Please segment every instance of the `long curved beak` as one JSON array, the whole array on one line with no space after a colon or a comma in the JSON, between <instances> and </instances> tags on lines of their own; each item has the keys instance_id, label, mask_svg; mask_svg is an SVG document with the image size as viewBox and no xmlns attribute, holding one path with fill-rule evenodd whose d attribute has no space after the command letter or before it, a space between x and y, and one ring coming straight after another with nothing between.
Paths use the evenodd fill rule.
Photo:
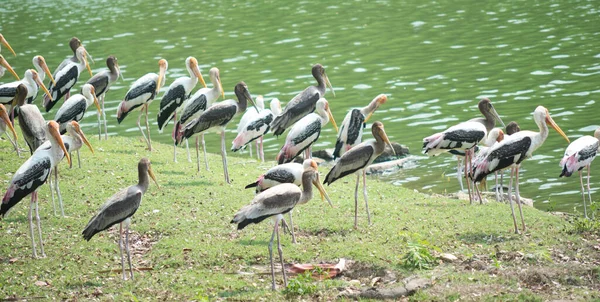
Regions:
<instances>
[{"instance_id":1,"label":"long curved beak","mask_svg":"<svg viewBox=\"0 0 600 302\"><path fill-rule=\"evenodd\" d=\"M257 112L258 114L259 112L259 111L257 107L248 90L245 90L244 94L245 94L246 99L250 101L250 102Z\"/></svg>"},{"instance_id":2,"label":"long curved beak","mask_svg":"<svg viewBox=\"0 0 600 302\"><path fill-rule=\"evenodd\" d=\"M19 76L17 74L14 70L4 58L0 54L0 64L6 69L18 80L20 80Z\"/></svg>"},{"instance_id":3,"label":"long curved beak","mask_svg":"<svg viewBox=\"0 0 600 302\"><path fill-rule=\"evenodd\" d=\"M53 100L51 94L43 83L40 79L36 71L34 74L34 80L42 89L50 99L51 100Z\"/></svg>"},{"instance_id":4,"label":"long curved beak","mask_svg":"<svg viewBox=\"0 0 600 302\"><path fill-rule=\"evenodd\" d=\"M202 84L205 89L207 86L200 71L198 67L196 65L196 68L193 68L193 72L198 78Z\"/></svg>"},{"instance_id":5,"label":"long curved beak","mask_svg":"<svg viewBox=\"0 0 600 302\"><path fill-rule=\"evenodd\" d=\"M165 76L166 71L166 67L165 65L161 65L159 69L159 76L157 82L156 93L157 95L160 89L164 83L162 83L163 79Z\"/></svg>"},{"instance_id":6,"label":"long curved beak","mask_svg":"<svg viewBox=\"0 0 600 302\"><path fill-rule=\"evenodd\" d=\"M365 124L369 119L370 119L374 112L375 111L371 111L367 116L364 121Z\"/></svg>"},{"instance_id":7,"label":"long curved beak","mask_svg":"<svg viewBox=\"0 0 600 302\"><path fill-rule=\"evenodd\" d=\"M121 71L120 72L120 67L117 62L116 64L115 62L115 66L119 74L119 76L123 81L125 80L123 75Z\"/></svg>"},{"instance_id":8,"label":"long curved beak","mask_svg":"<svg viewBox=\"0 0 600 302\"><path fill-rule=\"evenodd\" d=\"M93 148L83 132L80 128L77 131L76 129L77 134L79 134L82 139L82 140L87 147L88 145L88 147L93 154L94 152Z\"/></svg>"},{"instance_id":9,"label":"long curved beak","mask_svg":"<svg viewBox=\"0 0 600 302\"><path fill-rule=\"evenodd\" d=\"M490 111L494 117L502 126L504 129L505 125L504 123L497 112L493 106L492 104L491 106L491 111Z\"/></svg>"},{"instance_id":10,"label":"long curved beak","mask_svg":"<svg viewBox=\"0 0 600 302\"><path fill-rule=\"evenodd\" d=\"M160 187L160 186L157 181L156 177L150 165L148 168L148 173L149 175L153 180L157 186L159 189Z\"/></svg>"},{"instance_id":11,"label":"long curved beak","mask_svg":"<svg viewBox=\"0 0 600 302\"><path fill-rule=\"evenodd\" d=\"M85 64L87 70L88 70L90 77L94 76L93 75L91 68L87 59L87 58L89 55L86 49L85 54L87 54L83 57Z\"/></svg>"},{"instance_id":12,"label":"long curved beak","mask_svg":"<svg viewBox=\"0 0 600 302\"><path fill-rule=\"evenodd\" d=\"M94 104L96 107L99 114L102 114L102 111L100 106L99 103L98 99L95 94L95 90L92 90L92 94L94 102Z\"/></svg>"},{"instance_id":13,"label":"long curved beak","mask_svg":"<svg viewBox=\"0 0 600 302\"><path fill-rule=\"evenodd\" d=\"M324 75L323 74L325 81L326 85L329 87L334 97L335 97L335 93L331 83L328 78L328 77L325 72Z\"/></svg>"},{"instance_id":14,"label":"long curved beak","mask_svg":"<svg viewBox=\"0 0 600 302\"><path fill-rule=\"evenodd\" d=\"M86 57L88 57L91 62L93 63L91 64L95 64L95 62L93 58L86 49L85 51Z\"/></svg>"},{"instance_id":15,"label":"long curved beak","mask_svg":"<svg viewBox=\"0 0 600 302\"><path fill-rule=\"evenodd\" d=\"M382 138L386 144L390 147L394 155L394 157L397 157L397 153L396 155L395 150L392 145L387 135L384 130L385 129L381 129L381 134Z\"/></svg>"},{"instance_id":16,"label":"long curved beak","mask_svg":"<svg viewBox=\"0 0 600 302\"><path fill-rule=\"evenodd\" d=\"M69 154L65 146L57 126L51 126L49 130L50 135L52 135L58 143L64 154L67 159L69 166L71 166L71 159Z\"/></svg>"},{"instance_id":17,"label":"long curved beak","mask_svg":"<svg viewBox=\"0 0 600 302\"><path fill-rule=\"evenodd\" d=\"M1 43L12 52L15 57L17 56L15 52L3 36L0 35L0 43Z\"/></svg>"},{"instance_id":18,"label":"long curved beak","mask_svg":"<svg viewBox=\"0 0 600 302\"><path fill-rule=\"evenodd\" d=\"M50 79L53 85L56 86L56 83L45 61L46 60L42 60L41 64L40 65L45 73Z\"/></svg>"},{"instance_id":19,"label":"long curved beak","mask_svg":"<svg viewBox=\"0 0 600 302\"><path fill-rule=\"evenodd\" d=\"M16 141L18 138L15 130L6 111L5 107L4 110L0 111L0 119L2 119L8 127ZM3 104L2 106L4 107Z\"/></svg>"},{"instance_id":20,"label":"long curved beak","mask_svg":"<svg viewBox=\"0 0 600 302\"><path fill-rule=\"evenodd\" d=\"M327 108L327 113L332 124L337 133L339 130L334 118L330 109L331 108Z\"/></svg>"},{"instance_id":21,"label":"long curved beak","mask_svg":"<svg viewBox=\"0 0 600 302\"><path fill-rule=\"evenodd\" d=\"M224 94L224 90L222 86L222 84L219 76L217 79L217 80L221 93L223 100L225 99Z\"/></svg>"},{"instance_id":22,"label":"long curved beak","mask_svg":"<svg viewBox=\"0 0 600 302\"><path fill-rule=\"evenodd\" d=\"M313 184L319 191L322 201L328 200L327 201L332 208L333 208L333 206L332 202L327 193L322 185L320 181L320 178L317 172L317 175L315 179L313 180Z\"/></svg>"},{"instance_id":23,"label":"long curved beak","mask_svg":"<svg viewBox=\"0 0 600 302\"><path fill-rule=\"evenodd\" d=\"M554 129L568 142L570 142L569 138L566 135L562 130L554 121L548 113L546 120L547 125L548 125Z\"/></svg>"},{"instance_id":24,"label":"long curved beak","mask_svg":"<svg viewBox=\"0 0 600 302\"><path fill-rule=\"evenodd\" d=\"M370 104L368 107L369 109L373 108L372 109L369 113L365 119L365 123L369 120L375 111L376 110L383 104L387 101L387 96L384 94L380 94L379 97L378 95L374 101L374 104Z\"/></svg>"}]
</instances>

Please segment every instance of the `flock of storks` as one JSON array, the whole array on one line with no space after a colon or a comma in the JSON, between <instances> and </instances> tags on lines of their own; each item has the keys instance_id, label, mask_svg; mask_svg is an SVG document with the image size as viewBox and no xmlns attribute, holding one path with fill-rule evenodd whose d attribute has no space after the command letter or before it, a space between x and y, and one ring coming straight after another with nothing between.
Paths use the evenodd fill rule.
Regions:
<instances>
[{"instance_id":1,"label":"flock of storks","mask_svg":"<svg viewBox=\"0 0 600 302\"><path fill-rule=\"evenodd\" d=\"M323 65L313 65L312 74L317 82L317 86L310 86L298 94L282 110L278 99L271 100L271 110L265 108L262 96L253 99L245 82L239 82L234 89L237 100L216 101L224 95L218 68L210 68L209 75L214 88L207 88L195 58L188 57L185 63L190 76L174 80L161 98L157 121L159 132L173 119L174 162L178 145L195 135L197 167L200 171L199 147L201 141L208 170L204 133L212 130L221 134L221 150L225 181L230 184L226 155L225 128L234 117L243 112L231 150L237 151L256 142L258 157L264 161L262 138L269 131L280 136L289 128L285 142L277 156L278 163L245 188L256 188L256 194L251 203L237 212L231 222L241 229L252 223L258 223L270 217L276 218L269 246L273 290L276 286L272 247L276 234L284 281L287 286L278 229L280 223L289 229L295 244L292 211L296 205L308 202L312 197L312 185L317 188L323 200L331 201L321 183L315 162L312 158L311 146L318 139L322 129L330 120L338 133L334 154L336 161L322 183L329 184L347 175L356 174L354 227L357 228L358 191L361 173L363 180L363 192L369 225L371 221L368 207L366 185L366 169L388 146L393 149L380 121L370 125L374 139L362 142L363 128L375 110L387 101L387 95L377 95L366 107L349 110L339 130L324 96L328 87L334 92ZM94 104L98 112L98 136L107 140L107 127L104 98L111 85L122 76L116 58L110 55L106 61L108 69L93 75L88 63L90 56L77 37L69 42L74 56L64 60L51 74L42 56L33 57L34 69L26 70L22 81L4 57L0 54L0 78L8 70L18 81L0 85L0 135L10 129L14 139L7 135L18 154L20 150L13 124L16 116L31 155L15 173L3 198L0 212L1 216L26 196L32 195L28 218L34 257L37 257L33 218L35 212L41 255L45 257L37 200L37 189L48 180L53 202L56 191L61 213L64 217L57 170L58 163L65 157L71 166L71 152L78 152L85 143L93 153L93 148L79 126L89 106ZM552 119L546 107L538 106L532 114L540 132L520 131L515 122L511 123L506 132L496 127L496 121L505 126L489 99L483 99L477 104L484 117L471 119L425 138L423 142L423 152L432 155L449 152L459 157L457 176L462 185L460 158L464 156L467 185L470 200L483 200L476 184L485 180L488 175L511 168L511 175L508 193L516 234L519 230L513 208L512 182L515 177L515 199L520 211L524 232L526 227L522 216L519 192L519 166L548 138L548 124L569 141L567 137ZM128 240L130 218L136 211L149 184L149 175L157 184L149 159L143 158L138 163L139 183L124 189L112 196L89 222L82 233L87 241L97 233L120 223L119 245L123 275L126 280L123 250L127 253L130 275L133 279ZM152 150L148 117L148 107L166 81L167 61L161 58L158 62L159 73L148 73L134 82L117 108L117 122L121 123L130 112L140 108L137 125L147 144L147 150ZM588 198L591 203L589 188L589 167L599 148L600 129L594 135L581 137L569 145L560 164L563 170L561 176L568 176L579 170L585 213L587 218L586 200L581 169L588 167ZM36 105L31 104L38 94L39 87L44 91L43 105L47 113L64 96L64 101L52 121L45 121ZM81 88L81 93L69 95L84 68L88 70L91 77ZM17 55L0 33L0 43ZM305 159L302 164L293 162L303 152ZM192 94L199 80L204 87ZM50 80L47 89L43 82L46 75ZM289 212L289 226L282 216ZM496 196L499 200L502 194L496 185ZM145 133L140 123L145 114ZM125 224L125 244L122 238Z\"/></svg>"}]
</instances>

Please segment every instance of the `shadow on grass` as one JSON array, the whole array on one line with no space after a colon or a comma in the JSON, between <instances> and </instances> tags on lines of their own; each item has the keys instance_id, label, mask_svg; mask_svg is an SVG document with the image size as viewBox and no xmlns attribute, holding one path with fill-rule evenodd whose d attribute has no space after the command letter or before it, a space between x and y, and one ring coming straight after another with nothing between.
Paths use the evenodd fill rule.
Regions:
<instances>
[{"instance_id":1,"label":"shadow on grass","mask_svg":"<svg viewBox=\"0 0 600 302\"><path fill-rule=\"evenodd\" d=\"M503 234L494 233L490 234L491 233L477 232L468 232L457 235L457 239L467 243L492 244L515 240L518 237L514 236L507 236Z\"/></svg>"},{"instance_id":2,"label":"shadow on grass","mask_svg":"<svg viewBox=\"0 0 600 302\"><path fill-rule=\"evenodd\" d=\"M236 296L253 293L264 292L264 290L256 288L246 288L239 289L220 292L218 294L219 299L220 298L232 298Z\"/></svg>"},{"instance_id":3,"label":"shadow on grass","mask_svg":"<svg viewBox=\"0 0 600 302\"><path fill-rule=\"evenodd\" d=\"M178 182L174 182L170 181L164 185L166 187L178 187L182 186L186 187L190 187L207 186L212 185L212 183L205 181L198 181ZM164 186L162 185L161 183L161 186Z\"/></svg>"},{"instance_id":4,"label":"shadow on grass","mask_svg":"<svg viewBox=\"0 0 600 302\"><path fill-rule=\"evenodd\" d=\"M99 281L99 282L86 281L84 282L76 282L70 283L65 286L65 288L73 290L90 287L102 287L103 283Z\"/></svg>"},{"instance_id":5,"label":"shadow on grass","mask_svg":"<svg viewBox=\"0 0 600 302\"><path fill-rule=\"evenodd\" d=\"M238 240L239 244L245 246L267 246L269 243L269 241L265 240ZM274 247L276 244L276 239L274 242Z\"/></svg>"}]
</instances>

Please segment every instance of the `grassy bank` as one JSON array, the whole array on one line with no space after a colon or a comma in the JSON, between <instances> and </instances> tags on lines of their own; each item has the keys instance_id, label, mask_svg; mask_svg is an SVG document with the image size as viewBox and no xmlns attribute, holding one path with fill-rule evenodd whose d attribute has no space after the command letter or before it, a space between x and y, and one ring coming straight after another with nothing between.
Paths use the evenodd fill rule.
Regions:
<instances>
[{"instance_id":1,"label":"grassy bank","mask_svg":"<svg viewBox=\"0 0 600 302\"><path fill-rule=\"evenodd\" d=\"M211 171L196 172L195 163L188 163L181 148L178 163L172 163L172 146L156 143L157 152L144 151L145 144L141 140L113 137L108 142L91 139L97 154L82 149L82 168L68 169L65 163L60 164L60 182L67 218L54 216L48 186L42 186L39 196L47 259L32 259L27 223L28 199L18 204L0 224L0 299L25 298L124 300L188 300L219 299L244 300L280 300L297 297L301 291L308 292L301 299L335 299L342 290L376 282L375 287L392 287L404 278L415 275L431 280L432 286L415 294L412 298L424 300L477 300L598 299L600 286L600 243L594 235L579 235L571 233L572 225L563 218L530 208L523 209L530 230L524 235L513 235L509 205L494 203L471 206L466 202L422 194L371 179L368 184L373 224L369 227L361 204L358 230L352 229L354 177L348 177L327 188L336 208L331 208L317 199L294 210L299 244L293 246L288 235L282 237L285 263L335 263L341 258L351 260L354 268L341 278L315 282L303 277L286 291L271 292L269 274L262 274L260 269L269 267L267 246L273 223L266 221L238 232L229 222L236 211L252 199L253 192L242 188L274 163L261 164L245 156L229 158L232 185L224 184L220 155L209 155ZM117 240L118 228L101 233L88 242L83 241L80 233L90 218L104 201L119 189L136 183L136 162L143 156L150 158L161 188L152 183L132 223L133 267L152 269L136 273L136 280L123 282L119 272L104 272L120 268ZM0 142L0 182L3 195L13 174L25 159L16 159L8 141ZM449 253L459 258L450 263L434 262L429 270L414 270L402 260L411 250L413 255ZM323 166L320 170L323 175L329 170ZM278 273L279 289L282 282Z\"/></svg>"}]
</instances>

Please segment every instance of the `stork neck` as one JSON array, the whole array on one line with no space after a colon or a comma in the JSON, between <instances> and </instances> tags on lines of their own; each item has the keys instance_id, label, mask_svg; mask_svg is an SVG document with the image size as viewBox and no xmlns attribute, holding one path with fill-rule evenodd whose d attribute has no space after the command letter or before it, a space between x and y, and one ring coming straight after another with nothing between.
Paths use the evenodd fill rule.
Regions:
<instances>
[{"instance_id":1,"label":"stork neck","mask_svg":"<svg viewBox=\"0 0 600 302\"><path fill-rule=\"evenodd\" d=\"M538 125L540 131L539 132L539 136L541 137L542 141L545 141L548 136L549 132L549 130L547 124L546 125L545 121L541 121Z\"/></svg>"},{"instance_id":2,"label":"stork neck","mask_svg":"<svg viewBox=\"0 0 600 302\"><path fill-rule=\"evenodd\" d=\"M138 165L138 176L139 180L138 185L139 186L141 187L143 192L145 193L149 185L148 168L146 165Z\"/></svg>"},{"instance_id":3,"label":"stork neck","mask_svg":"<svg viewBox=\"0 0 600 302\"><path fill-rule=\"evenodd\" d=\"M326 125L329 121L329 116L326 111L326 110L322 108L318 108L318 113L321 119L321 126L322 126Z\"/></svg>"},{"instance_id":4,"label":"stork neck","mask_svg":"<svg viewBox=\"0 0 600 302\"><path fill-rule=\"evenodd\" d=\"M376 110L377 106L377 99L374 99L366 106L361 109L360 108L360 112L366 117L369 114Z\"/></svg>"},{"instance_id":5,"label":"stork neck","mask_svg":"<svg viewBox=\"0 0 600 302\"><path fill-rule=\"evenodd\" d=\"M309 171L305 171L302 175L302 187L303 189L301 197L299 202L297 203L302 204L308 202L312 197L313 195L312 182L313 173L315 172Z\"/></svg>"}]
</instances>

